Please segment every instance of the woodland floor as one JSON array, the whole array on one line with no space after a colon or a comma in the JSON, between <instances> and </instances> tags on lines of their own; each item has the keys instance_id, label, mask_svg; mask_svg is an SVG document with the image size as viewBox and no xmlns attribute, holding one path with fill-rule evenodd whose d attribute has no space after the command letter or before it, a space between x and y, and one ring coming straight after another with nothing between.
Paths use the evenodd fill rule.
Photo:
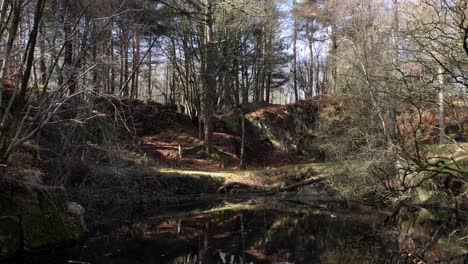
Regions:
<instances>
[{"instance_id":1,"label":"woodland floor","mask_svg":"<svg viewBox=\"0 0 468 264\"><path fill-rule=\"evenodd\" d=\"M214 146L221 156L219 159L208 157L206 153L202 150L202 141L198 139L196 131L188 129L186 132L166 131L159 134L144 136L140 139L142 143L141 148L147 155L153 159L163 168L175 168L179 169L183 168L189 170L213 172L238 170L240 161L237 153L235 141L240 141L239 137L231 134L215 131L213 141ZM273 151L260 144L256 144L251 142L249 148L253 151L255 151L258 156L248 161L248 169L257 169L282 166L304 164L308 162L302 157L290 154ZM179 144L182 148L184 154L182 158L179 158Z\"/></svg>"}]
</instances>

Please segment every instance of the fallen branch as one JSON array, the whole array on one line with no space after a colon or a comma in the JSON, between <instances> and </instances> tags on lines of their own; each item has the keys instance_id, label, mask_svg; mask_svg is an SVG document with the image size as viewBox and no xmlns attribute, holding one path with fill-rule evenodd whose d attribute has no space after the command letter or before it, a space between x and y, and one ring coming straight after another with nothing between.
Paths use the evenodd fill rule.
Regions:
<instances>
[{"instance_id":1,"label":"fallen branch","mask_svg":"<svg viewBox=\"0 0 468 264\"><path fill-rule=\"evenodd\" d=\"M324 176L319 176L321 177L316 177L308 179L299 183L288 186L274 190L268 191L264 193L261 194L265 195L271 195L276 194L282 192L290 191L304 186L318 183L323 181L327 178Z\"/></svg>"},{"instance_id":2,"label":"fallen branch","mask_svg":"<svg viewBox=\"0 0 468 264\"><path fill-rule=\"evenodd\" d=\"M322 176L310 178L301 182L284 187L272 190L262 190L261 188L244 183L236 182L231 182L224 185L217 189L217 193L226 193L235 191L236 192L253 193L261 195L271 195L276 194L282 192L290 191L304 186L318 183L323 181L327 178L322 175Z\"/></svg>"},{"instance_id":3,"label":"fallen branch","mask_svg":"<svg viewBox=\"0 0 468 264\"><path fill-rule=\"evenodd\" d=\"M218 188L217 193L227 193L231 191L232 190L243 190L253 192L257 192L262 191L258 189L258 187L243 183L237 182L230 182Z\"/></svg>"}]
</instances>

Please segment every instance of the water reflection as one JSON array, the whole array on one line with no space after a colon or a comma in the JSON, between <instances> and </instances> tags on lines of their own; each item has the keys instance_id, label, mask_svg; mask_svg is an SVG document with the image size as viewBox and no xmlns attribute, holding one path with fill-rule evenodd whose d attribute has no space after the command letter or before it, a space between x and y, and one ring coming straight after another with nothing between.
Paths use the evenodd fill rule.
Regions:
<instances>
[{"instance_id":1,"label":"water reflection","mask_svg":"<svg viewBox=\"0 0 468 264\"><path fill-rule=\"evenodd\" d=\"M224 203L210 210L199 213L173 214L168 216L147 218L141 223L117 228L111 233L103 235L98 233L79 245L43 256L30 257L23 262L28 263L67 263L67 261L119 264L128 263L160 263L183 264L214 263L229 264L264 263L413 263L415 258L403 253L422 248L420 243L425 243L423 238L430 238L434 233L445 234L456 224L451 217L440 219L433 214L428 218L420 216L428 213L424 211L409 211L401 210L393 229L383 225L388 214L371 208L353 206L344 208L336 203L328 204L317 203L312 206L302 206L273 201L259 201L235 204ZM448 223L443 233L439 223ZM411 249L406 246L412 243L416 246ZM423 257L427 259L427 252Z\"/></svg>"}]
</instances>

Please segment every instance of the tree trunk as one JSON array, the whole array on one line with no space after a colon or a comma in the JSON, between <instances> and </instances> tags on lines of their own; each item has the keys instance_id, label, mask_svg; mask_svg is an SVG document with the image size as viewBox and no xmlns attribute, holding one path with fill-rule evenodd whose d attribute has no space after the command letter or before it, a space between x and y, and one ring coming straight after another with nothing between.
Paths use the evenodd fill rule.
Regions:
<instances>
[{"instance_id":1,"label":"tree trunk","mask_svg":"<svg viewBox=\"0 0 468 264\"><path fill-rule=\"evenodd\" d=\"M439 109L439 144L445 144L446 142L446 135L445 130L446 126L445 121L445 106L444 83L445 85L444 78L444 71L442 67L443 66L439 66L438 73L438 81L440 86L439 89L438 97Z\"/></svg>"},{"instance_id":2,"label":"tree trunk","mask_svg":"<svg viewBox=\"0 0 468 264\"><path fill-rule=\"evenodd\" d=\"M10 63L10 59L13 45L16 38L18 32L18 28L21 16L21 0L16 0L13 4L13 8L11 21L8 27L8 34L4 49L3 60L0 71L0 111L3 104L2 100L3 98L3 92L5 79L7 74ZM4 114L0 112L0 118ZM0 125L0 131L3 129Z\"/></svg>"},{"instance_id":3,"label":"tree trunk","mask_svg":"<svg viewBox=\"0 0 468 264\"><path fill-rule=\"evenodd\" d=\"M306 29L306 33L308 42L309 54L309 60L310 65L309 70L309 74L308 72L309 78L307 88L307 97L309 98L313 97L314 93L314 54L313 47L314 37L313 20L311 21L312 25L311 26L307 25Z\"/></svg>"},{"instance_id":4,"label":"tree trunk","mask_svg":"<svg viewBox=\"0 0 468 264\"><path fill-rule=\"evenodd\" d=\"M293 87L295 99L296 103L299 99L298 91L297 74L297 51L298 31L298 22L296 17L294 14L294 20L293 39ZM292 6L296 7L296 1L294 1Z\"/></svg>"},{"instance_id":5,"label":"tree trunk","mask_svg":"<svg viewBox=\"0 0 468 264\"><path fill-rule=\"evenodd\" d=\"M128 82L129 74L129 61L128 63L129 55L128 49L129 47L129 39L128 32L123 32L123 48L122 46L123 52L123 84L122 82L123 88L122 86L124 96L127 97L129 96L129 88L127 82Z\"/></svg>"},{"instance_id":6,"label":"tree trunk","mask_svg":"<svg viewBox=\"0 0 468 264\"><path fill-rule=\"evenodd\" d=\"M131 96L131 98L137 99L139 95L139 86L140 56L140 35L139 33L136 29L133 34L132 47L133 47L132 74Z\"/></svg>"},{"instance_id":7,"label":"tree trunk","mask_svg":"<svg viewBox=\"0 0 468 264\"><path fill-rule=\"evenodd\" d=\"M246 167L245 160L245 118L246 120L244 113L242 113L241 120L241 140L240 159L240 164L239 168L243 171Z\"/></svg>"},{"instance_id":8,"label":"tree trunk","mask_svg":"<svg viewBox=\"0 0 468 264\"><path fill-rule=\"evenodd\" d=\"M388 126L389 126L388 130L389 136L392 142L389 142L390 151L394 151L394 142L396 141L396 137L397 127L396 128L397 120L397 108L396 104L397 98L397 92L398 94L397 88L398 84L396 82L395 85L390 85L391 92L389 90L390 98L390 102L389 117ZM392 28L393 50L393 61L394 67L399 68L399 41L398 37L399 27L399 21L398 0L393 0L393 7L392 5L393 13L393 20L392 24L393 30Z\"/></svg>"},{"instance_id":9,"label":"tree trunk","mask_svg":"<svg viewBox=\"0 0 468 264\"><path fill-rule=\"evenodd\" d=\"M273 72L269 71L267 76L266 93L266 97L265 101L266 103L270 103L271 86L272 77L272 73Z\"/></svg>"},{"instance_id":10,"label":"tree trunk","mask_svg":"<svg viewBox=\"0 0 468 264\"><path fill-rule=\"evenodd\" d=\"M212 153L212 137L213 135L212 120L214 112L215 103L216 75L216 66L215 62L216 58L216 49L214 41L214 32L213 9L212 0L205 0L206 11L205 12L206 20L205 31L206 29L205 44L206 67L204 75L205 104L204 109L204 122L205 149L208 153Z\"/></svg>"},{"instance_id":11,"label":"tree trunk","mask_svg":"<svg viewBox=\"0 0 468 264\"><path fill-rule=\"evenodd\" d=\"M148 53L148 85L147 89L148 99L151 100L152 98L152 52L151 47Z\"/></svg>"},{"instance_id":12,"label":"tree trunk","mask_svg":"<svg viewBox=\"0 0 468 264\"><path fill-rule=\"evenodd\" d=\"M72 34L73 34L72 29L72 19L70 14L65 14L66 17L63 25L65 42L64 57L64 69L65 73L66 85L69 94L74 94L76 91L75 68L74 70L75 65L73 63L73 46L74 48ZM67 10L63 12L68 12ZM63 8L67 9L66 7Z\"/></svg>"},{"instance_id":13,"label":"tree trunk","mask_svg":"<svg viewBox=\"0 0 468 264\"><path fill-rule=\"evenodd\" d=\"M330 77L330 93L335 93L337 88L337 76L338 72L337 67L337 51L338 47L337 40L337 27L334 21L332 24L332 30L331 41L332 39L331 47L330 68L331 66Z\"/></svg>"},{"instance_id":14,"label":"tree trunk","mask_svg":"<svg viewBox=\"0 0 468 264\"><path fill-rule=\"evenodd\" d=\"M238 105L240 104L240 96L239 98L240 92L240 88L239 71L240 71L239 64L237 57L237 53L236 55L236 58L234 59L235 77L234 75L235 81L235 87L234 96L235 104Z\"/></svg>"},{"instance_id":15,"label":"tree trunk","mask_svg":"<svg viewBox=\"0 0 468 264\"><path fill-rule=\"evenodd\" d=\"M115 93L115 77L114 60L115 62L114 53L114 42L112 36L112 27L110 30L110 42L109 53L110 61L109 65L110 69L110 93L113 94Z\"/></svg>"},{"instance_id":16,"label":"tree trunk","mask_svg":"<svg viewBox=\"0 0 468 264\"><path fill-rule=\"evenodd\" d=\"M7 162L14 148L18 147L21 143L21 138L26 129L24 119L28 116L30 107L28 107L27 89L34 60L34 53L36 46L37 38L45 4L45 0L38 0L37 3L32 28L29 34L20 69L21 73L22 71L21 81L17 80L15 89L20 91L17 96L11 98L11 111L7 107L7 112L3 114L10 117L8 119L2 118L0 129L0 163L3 164ZM21 6L17 5L18 11L15 15L19 16L21 12ZM13 18L13 22L10 28L15 26L15 20L18 19L18 24L20 18ZM28 111L23 110L28 109Z\"/></svg>"}]
</instances>

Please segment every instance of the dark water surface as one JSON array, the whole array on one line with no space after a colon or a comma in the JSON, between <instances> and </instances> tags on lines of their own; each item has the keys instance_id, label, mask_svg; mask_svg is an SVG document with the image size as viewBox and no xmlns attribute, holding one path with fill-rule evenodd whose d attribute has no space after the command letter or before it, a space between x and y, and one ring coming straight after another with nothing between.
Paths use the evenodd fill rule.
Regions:
<instances>
[{"instance_id":1,"label":"dark water surface","mask_svg":"<svg viewBox=\"0 0 468 264\"><path fill-rule=\"evenodd\" d=\"M99 263L121 264L128 263L229 263L235 264L246 263L407 263L413 263L413 259L402 253L406 240L416 228L416 221L414 217L407 217L407 222L388 218L390 213L367 207L337 203L312 202L306 205L283 201L269 200L245 200L234 202L223 201L209 206L204 205L202 210L193 210L185 212L174 212L170 214L149 216L140 222L117 226L107 233L94 232L84 241L73 246L38 255L25 257L16 263ZM393 228L388 228L389 221L397 221ZM460 258L452 263L463 263L464 259Z\"/></svg>"}]
</instances>

